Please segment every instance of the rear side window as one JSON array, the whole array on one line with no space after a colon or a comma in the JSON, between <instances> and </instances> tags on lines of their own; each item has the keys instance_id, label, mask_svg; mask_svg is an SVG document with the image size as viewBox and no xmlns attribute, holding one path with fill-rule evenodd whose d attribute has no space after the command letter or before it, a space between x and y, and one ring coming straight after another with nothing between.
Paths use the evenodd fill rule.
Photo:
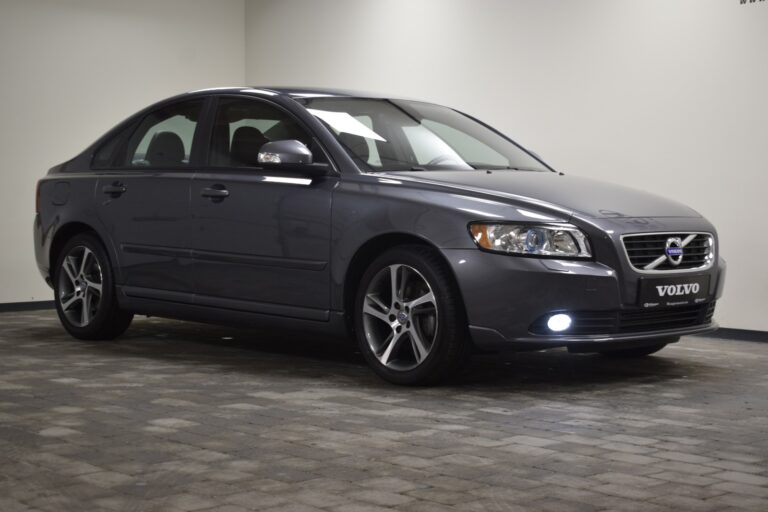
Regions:
<instances>
[{"instance_id":1,"label":"rear side window","mask_svg":"<svg viewBox=\"0 0 768 512\"><path fill-rule=\"evenodd\" d=\"M128 141L124 158L121 167L138 168L167 168L184 167L189 165L195 133L198 125L204 100L199 99L167 106L152 112L143 119Z\"/></svg>"}]
</instances>

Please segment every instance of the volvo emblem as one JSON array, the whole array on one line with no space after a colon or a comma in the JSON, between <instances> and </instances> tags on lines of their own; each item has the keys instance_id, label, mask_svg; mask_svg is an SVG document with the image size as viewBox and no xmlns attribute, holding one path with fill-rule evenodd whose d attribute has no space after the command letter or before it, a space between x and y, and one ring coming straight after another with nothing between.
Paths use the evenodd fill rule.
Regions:
<instances>
[{"instance_id":1,"label":"volvo emblem","mask_svg":"<svg viewBox=\"0 0 768 512\"><path fill-rule=\"evenodd\" d=\"M671 237L666 240L665 252L668 262L673 266L678 266L682 261L684 253L683 245L681 237Z\"/></svg>"}]
</instances>

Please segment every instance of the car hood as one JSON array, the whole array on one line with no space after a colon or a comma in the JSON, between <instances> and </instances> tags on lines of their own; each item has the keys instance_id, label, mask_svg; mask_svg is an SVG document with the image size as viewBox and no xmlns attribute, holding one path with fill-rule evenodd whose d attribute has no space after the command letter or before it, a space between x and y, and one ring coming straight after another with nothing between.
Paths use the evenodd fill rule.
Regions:
<instances>
[{"instance_id":1,"label":"car hood","mask_svg":"<svg viewBox=\"0 0 768 512\"><path fill-rule=\"evenodd\" d=\"M502 170L486 171L478 170L458 171L423 171L389 172L390 176L428 184L446 186L487 195L512 199L578 216L589 218L679 217L701 217L696 211L680 203L641 191L613 184L551 172Z\"/></svg>"}]
</instances>

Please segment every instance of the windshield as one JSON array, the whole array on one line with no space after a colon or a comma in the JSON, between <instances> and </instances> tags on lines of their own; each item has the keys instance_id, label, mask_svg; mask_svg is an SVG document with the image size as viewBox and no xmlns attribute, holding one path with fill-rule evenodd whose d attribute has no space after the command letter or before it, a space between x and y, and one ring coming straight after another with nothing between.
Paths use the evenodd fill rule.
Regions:
<instances>
[{"instance_id":1,"label":"windshield","mask_svg":"<svg viewBox=\"0 0 768 512\"><path fill-rule=\"evenodd\" d=\"M331 130L342 145L365 170L379 171L429 170L510 169L532 171L547 171L547 167L511 141L467 116L449 108L431 104L409 101L354 98L338 98L320 97L301 100L308 110Z\"/></svg>"}]
</instances>

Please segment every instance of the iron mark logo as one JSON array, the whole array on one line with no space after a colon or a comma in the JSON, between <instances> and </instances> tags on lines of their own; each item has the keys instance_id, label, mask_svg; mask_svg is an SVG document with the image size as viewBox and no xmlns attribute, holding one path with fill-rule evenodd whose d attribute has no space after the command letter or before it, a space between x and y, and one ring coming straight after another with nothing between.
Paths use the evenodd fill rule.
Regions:
<instances>
[{"instance_id":1,"label":"iron mark logo","mask_svg":"<svg viewBox=\"0 0 768 512\"><path fill-rule=\"evenodd\" d=\"M741 5L752 4L761 2L765 2L767 0L739 0L739 1Z\"/></svg>"}]
</instances>

